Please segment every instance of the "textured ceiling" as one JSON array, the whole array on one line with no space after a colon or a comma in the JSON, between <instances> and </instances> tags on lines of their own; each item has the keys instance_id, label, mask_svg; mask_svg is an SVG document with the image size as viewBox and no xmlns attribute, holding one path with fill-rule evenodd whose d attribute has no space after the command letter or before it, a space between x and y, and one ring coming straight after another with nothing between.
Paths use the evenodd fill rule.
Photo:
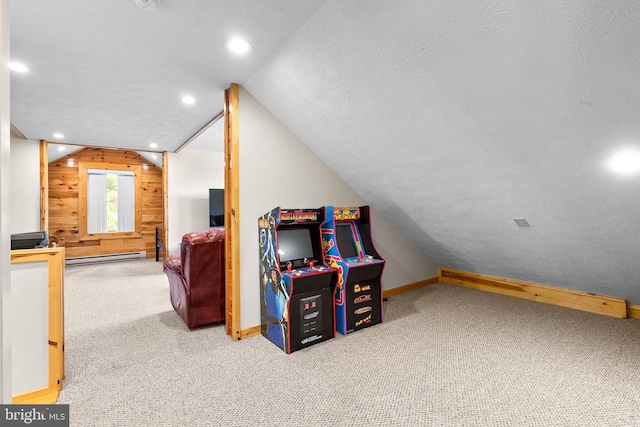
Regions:
<instances>
[{"instance_id":1,"label":"textured ceiling","mask_svg":"<svg viewBox=\"0 0 640 427\"><path fill-rule=\"evenodd\" d=\"M164 0L156 10L145 13L128 0L106 2L21 0L12 2L12 56L29 64L29 75L12 75L12 121L28 138L49 139L54 131L64 132L72 143L145 149L152 140L159 144L158 150L175 150L222 109L222 91L233 81L241 84L440 266L619 296L640 305L640 176L619 177L606 169L606 159L622 146L640 146L640 3L635 0L608 2L585 0L515 2L504 0L467 2L407 0L399 1L250 1ZM255 45L252 54L241 59L225 52L221 45L232 32L243 35ZM192 92L199 102L189 108L178 104L183 93ZM525 218L532 227L519 229L512 219Z\"/></svg>"},{"instance_id":2,"label":"textured ceiling","mask_svg":"<svg viewBox=\"0 0 640 427\"><path fill-rule=\"evenodd\" d=\"M220 118L195 139L187 145L187 148L208 151L224 152L224 119Z\"/></svg>"},{"instance_id":3,"label":"textured ceiling","mask_svg":"<svg viewBox=\"0 0 640 427\"><path fill-rule=\"evenodd\" d=\"M527 2L497 1L463 2L439 1L351 2L327 1L244 86L440 266L625 297L636 304L640 303L640 177L617 177L604 167L608 157L620 146L640 144L640 3L636 1L604 2L599 1ZM526 218L531 228L517 228L513 218Z\"/></svg>"},{"instance_id":4,"label":"textured ceiling","mask_svg":"<svg viewBox=\"0 0 640 427\"><path fill-rule=\"evenodd\" d=\"M143 11L131 0L90 1L82 0L62 0L56 1L20 0L11 2L11 58L26 64L30 71L25 74L12 73L11 90L11 121L27 138L53 140L53 133L62 132L66 143L149 150L149 143L159 144L155 151L175 151L223 109L223 91L233 82L242 83L298 29L320 5L322 1L248 0L220 1L206 0L164 0L155 10ZM242 37L252 42L253 50L248 56L238 56L226 51L223 43L231 37ZM187 106L180 101L186 93L197 99L195 104Z\"/></svg>"}]
</instances>

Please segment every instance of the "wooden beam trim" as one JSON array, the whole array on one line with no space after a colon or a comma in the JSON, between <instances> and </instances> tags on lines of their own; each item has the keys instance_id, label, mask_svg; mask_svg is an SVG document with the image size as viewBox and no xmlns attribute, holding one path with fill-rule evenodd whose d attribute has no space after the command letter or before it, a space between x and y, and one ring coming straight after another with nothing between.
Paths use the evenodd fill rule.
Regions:
<instances>
[{"instance_id":1,"label":"wooden beam trim","mask_svg":"<svg viewBox=\"0 0 640 427\"><path fill-rule=\"evenodd\" d=\"M49 193L48 158L48 145L45 140L41 140L40 143L40 229L49 232L49 211L48 207Z\"/></svg>"},{"instance_id":2,"label":"wooden beam trim","mask_svg":"<svg viewBox=\"0 0 640 427\"><path fill-rule=\"evenodd\" d=\"M216 115L199 130L194 134L174 151L175 154L179 152L208 129L219 120L224 117L224 110Z\"/></svg>"},{"instance_id":3,"label":"wooden beam trim","mask_svg":"<svg viewBox=\"0 0 640 427\"><path fill-rule=\"evenodd\" d=\"M162 250L163 268L165 264L168 256L168 242L169 238L168 229L168 190L169 186L168 177L169 179L168 170L168 166L169 162L168 157L168 152L163 152L162 182L163 204L163 221Z\"/></svg>"},{"instance_id":4,"label":"wooden beam trim","mask_svg":"<svg viewBox=\"0 0 640 427\"><path fill-rule=\"evenodd\" d=\"M10 123L10 127L11 131L15 134L21 139L27 139L23 133L12 123Z\"/></svg>"},{"instance_id":5,"label":"wooden beam trim","mask_svg":"<svg viewBox=\"0 0 640 427\"><path fill-rule=\"evenodd\" d=\"M241 325L240 292L240 241L239 182L239 85L233 83L225 93L225 112L224 117L225 123L225 224L226 233L225 244L226 290L227 321L227 331L234 341L242 337Z\"/></svg>"},{"instance_id":6,"label":"wooden beam trim","mask_svg":"<svg viewBox=\"0 0 640 427\"><path fill-rule=\"evenodd\" d=\"M231 212L231 176L232 174L231 161L232 150L230 140L230 89L224 91L224 154L225 158L224 185L224 201L225 211L224 224L226 232L225 240L225 322L226 334L233 337L233 327L232 323L233 317L233 303L232 299L233 295L232 290L233 279L230 274L232 265L231 258L233 244L232 243L232 236L230 212Z\"/></svg>"},{"instance_id":7,"label":"wooden beam trim","mask_svg":"<svg viewBox=\"0 0 640 427\"><path fill-rule=\"evenodd\" d=\"M439 268L439 282L457 285L545 303L620 318L627 318L627 307L625 299L569 289L485 275L444 268Z\"/></svg>"}]
</instances>

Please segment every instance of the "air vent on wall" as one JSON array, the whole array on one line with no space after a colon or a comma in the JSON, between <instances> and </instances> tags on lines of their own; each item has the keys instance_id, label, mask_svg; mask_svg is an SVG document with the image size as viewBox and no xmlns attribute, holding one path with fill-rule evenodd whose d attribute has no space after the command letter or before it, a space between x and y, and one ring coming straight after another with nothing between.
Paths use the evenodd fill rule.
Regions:
<instances>
[{"instance_id":1,"label":"air vent on wall","mask_svg":"<svg viewBox=\"0 0 640 427\"><path fill-rule=\"evenodd\" d=\"M138 5L141 9L146 10L151 10L155 8L161 1L162 0L134 0L137 6Z\"/></svg>"}]
</instances>

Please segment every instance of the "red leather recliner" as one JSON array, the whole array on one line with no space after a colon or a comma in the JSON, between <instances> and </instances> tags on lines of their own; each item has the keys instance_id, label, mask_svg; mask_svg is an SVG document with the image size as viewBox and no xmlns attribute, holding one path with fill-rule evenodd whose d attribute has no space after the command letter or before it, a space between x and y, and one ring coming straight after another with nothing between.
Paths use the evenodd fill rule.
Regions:
<instances>
[{"instance_id":1,"label":"red leather recliner","mask_svg":"<svg viewBox=\"0 0 640 427\"><path fill-rule=\"evenodd\" d=\"M169 256L165 265L165 271L169 280L171 302L175 310L181 317L190 329L202 325L225 321L225 282L224 243L225 231L221 228L213 228L204 233L200 232L187 233L183 236L180 255Z\"/></svg>"}]
</instances>

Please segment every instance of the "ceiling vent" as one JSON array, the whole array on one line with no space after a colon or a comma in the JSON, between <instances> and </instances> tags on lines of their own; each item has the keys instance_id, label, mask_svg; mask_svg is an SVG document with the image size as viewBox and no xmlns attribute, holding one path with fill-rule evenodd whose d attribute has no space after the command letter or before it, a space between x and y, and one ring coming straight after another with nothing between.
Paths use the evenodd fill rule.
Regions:
<instances>
[{"instance_id":1,"label":"ceiling vent","mask_svg":"<svg viewBox=\"0 0 640 427\"><path fill-rule=\"evenodd\" d=\"M530 227L530 226L526 219L522 218L516 218L518 219L513 219L514 221L518 226L519 227Z\"/></svg>"},{"instance_id":2,"label":"ceiling vent","mask_svg":"<svg viewBox=\"0 0 640 427\"><path fill-rule=\"evenodd\" d=\"M160 0L134 0L137 6L138 5L141 9L146 10L152 10L162 1Z\"/></svg>"}]
</instances>

